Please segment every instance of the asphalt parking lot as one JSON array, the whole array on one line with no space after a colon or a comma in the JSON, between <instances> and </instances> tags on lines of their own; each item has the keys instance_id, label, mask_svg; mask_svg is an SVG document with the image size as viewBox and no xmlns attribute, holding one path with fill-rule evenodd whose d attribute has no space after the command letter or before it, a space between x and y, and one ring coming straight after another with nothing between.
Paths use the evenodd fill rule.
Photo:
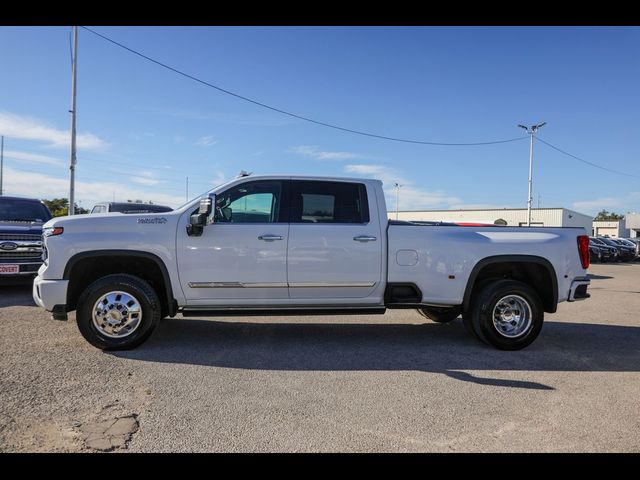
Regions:
<instances>
[{"instance_id":1,"label":"asphalt parking lot","mask_svg":"<svg viewBox=\"0 0 640 480\"><path fill-rule=\"evenodd\" d=\"M425 452L639 452L640 443L640 264L592 264L591 300L560 305L557 314L548 315L541 336L527 349L516 352L497 351L468 336L460 319L444 325L427 322L413 310L389 311L385 316L182 318L164 320L148 342L132 352L104 353L86 343L77 330L73 314L68 322L54 321L32 301L29 287L0 287L0 452L65 452L107 450L139 452L213 451L238 452L272 451Z\"/></svg>"}]
</instances>

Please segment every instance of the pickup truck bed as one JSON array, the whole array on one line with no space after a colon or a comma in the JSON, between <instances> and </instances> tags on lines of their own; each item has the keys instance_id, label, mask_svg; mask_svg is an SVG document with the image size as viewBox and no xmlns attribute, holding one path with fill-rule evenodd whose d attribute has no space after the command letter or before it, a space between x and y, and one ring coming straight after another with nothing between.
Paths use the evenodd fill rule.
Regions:
<instances>
[{"instance_id":1,"label":"pickup truck bed","mask_svg":"<svg viewBox=\"0 0 640 480\"><path fill-rule=\"evenodd\" d=\"M550 313L555 311L555 304L569 299L573 279L586 277L581 264L575 261L577 257L577 237L584 233L582 228L556 228L425 226L390 225L388 229L389 255L388 283L414 284L422 294L419 303L430 305L460 305L464 303L468 285L474 280L484 267L502 265L508 269L512 278L519 265L528 267L531 280L538 288L546 290L551 286L554 298L548 302ZM553 265L565 265L562 271L556 270Z\"/></svg>"}]
</instances>

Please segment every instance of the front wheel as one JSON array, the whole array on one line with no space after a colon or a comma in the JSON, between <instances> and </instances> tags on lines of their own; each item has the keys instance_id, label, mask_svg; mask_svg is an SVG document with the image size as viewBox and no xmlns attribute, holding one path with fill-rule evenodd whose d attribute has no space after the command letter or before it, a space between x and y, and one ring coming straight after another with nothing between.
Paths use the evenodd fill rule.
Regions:
<instances>
[{"instance_id":1,"label":"front wheel","mask_svg":"<svg viewBox=\"0 0 640 480\"><path fill-rule=\"evenodd\" d=\"M142 343L149 337L161 318L161 305L157 294L147 282L133 275L118 274L105 276L95 281L86 288L78 300L76 317L79 330L85 339L94 346L103 350L124 350L134 348Z\"/></svg>"},{"instance_id":2,"label":"front wheel","mask_svg":"<svg viewBox=\"0 0 640 480\"><path fill-rule=\"evenodd\" d=\"M416 310L423 316L437 323L447 323L452 321L460 315L461 311L460 307L423 307Z\"/></svg>"},{"instance_id":3,"label":"front wheel","mask_svg":"<svg viewBox=\"0 0 640 480\"><path fill-rule=\"evenodd\" d=\"M540 332L544 321L544 312L541 300L536 292L528 285L518 281L504 279L493 282L484 287L473 301L470 316L472 326L479 339L501 350L519 350L529 345L536 339Z\"/></svg>"}]
</instances>

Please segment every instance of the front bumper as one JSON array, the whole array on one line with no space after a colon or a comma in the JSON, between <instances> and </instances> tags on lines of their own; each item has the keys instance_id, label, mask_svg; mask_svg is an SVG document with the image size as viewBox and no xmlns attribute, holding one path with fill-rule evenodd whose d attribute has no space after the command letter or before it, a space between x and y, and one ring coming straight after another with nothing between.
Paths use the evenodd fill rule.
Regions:
<instances>
[{"instance_id":1,"label":"front bumper","mask_svg":"<svg viewBox=\"0 0 640 480\"><path fill-rule=\"evenodd\" d=\"M68 280L44 280L39 275L34 279L32 292L35 303L49 311L54 311L55 306L66 306L68 282Z\"/></svg>"},{"instance_id":2,"label":"front bumper","mask_svg":"<svg viewBox=\"0 0 640 480\"><path fill-rule=\"evenodd\" d=\"M7 274L0 274L0 278L4 279L23 277L36 275L40 266L44 263L41 261L34 262L32 261L25 262L25 259L18 259L2 258L0 261L0 266L5 265L18 265L19 269L17 273Z\"/></svg>"},{"instance_id":3,"label":"front bumper","mask_svg":"<svg viewBox=\"0 0 640 480\"><path fill-rule=\"evenodd\" d=\"M570 302L584 300L591 297L588 292L587 294L587 289L590 284L590 280L587 278L577 278L572 281L569 293L568 300L566 300Z\"/></svg>"}]
</instances>

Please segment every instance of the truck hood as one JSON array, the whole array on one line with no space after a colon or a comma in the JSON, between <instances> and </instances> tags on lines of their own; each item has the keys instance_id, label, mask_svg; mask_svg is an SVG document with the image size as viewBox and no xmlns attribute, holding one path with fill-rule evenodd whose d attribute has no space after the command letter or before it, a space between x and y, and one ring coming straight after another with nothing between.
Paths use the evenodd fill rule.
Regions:
<instances>
[{"instance_id":1,"label":"truck hood","mask_svg":"<svg viewBox=\"0 0 640 480\"><path fill-rule=\"evenodd\" d=\"M42 235L43 224L38 222L14 222L0 221L0 234L14 234L37 235Z\"/></svg>"},{"instance_id":2,"label":"truck hood","mask_svg":"<svg viewBox=\"0 0 640 480\"><path fill-rule=\"evenodd\" d=\"M175 212L145 213L133 214L115 213L95 214L85 214L70 216L57 217L50 220L43 227L63 227L65 234L70 233L105 233L122 235L123 233L127 235L146 234L154 230L162 229L169 226L174 225L179 217L179 213Z\"/></svg>"}]
</instances>

